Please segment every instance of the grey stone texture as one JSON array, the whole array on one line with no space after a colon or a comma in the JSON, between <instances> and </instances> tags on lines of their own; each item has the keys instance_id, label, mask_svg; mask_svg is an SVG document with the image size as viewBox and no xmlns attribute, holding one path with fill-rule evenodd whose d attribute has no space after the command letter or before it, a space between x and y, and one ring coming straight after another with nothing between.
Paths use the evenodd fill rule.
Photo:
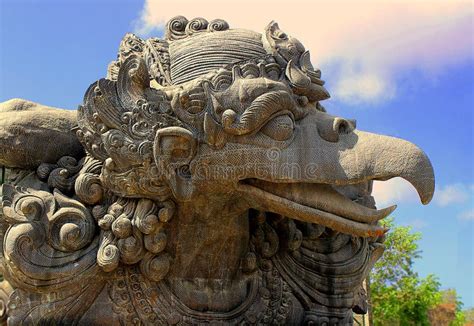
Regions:
<instances>
[{"instance_id":1,"label":"grey stone texture","mask_svg":"<svg viewBox=\"0 0 474 326\"><path fill-rule=\"evenodd\" d=\"M400 139L358 131L355 121L329 115L320 102L329 97L319 70L313 67L309 53L297 39L286 34L273 21L261 33L230 28L226 21L197 18L190 21L180 16L169 21L164 39L152 38L145 40L128 33L121 42L117 59L108 66L107 77L90 85L77 112L50 108L22 100L11 100L0 105L0 163L12 170L2 192L0 262L5 281L0 293L9 325L38 324L116 325L121 324L166 325L210 324L217 325L352 325L352 313L366 313L367 303L362 283L383 251L384 228L378 223L396 207L377 209L371 193L373 181L401 177L415 186L424 205L434 196L434 174L429 160L417 146Z\"/></svg>"},{"instance_id":2,"label":"grey stone texture","mask_svg":"<svg viewBox=\"0 0 474 326\"><path fill-rule=\"evenodd\" d=\"M49 107L21 99L12 99L0 104L0 165L11 167L28 169L36 167L42 163L54 163L62 157L68 155L79 158L84 155L83 147L74 135L73 128L77 126L76 112Z\"/></svg>"}]
</instances>

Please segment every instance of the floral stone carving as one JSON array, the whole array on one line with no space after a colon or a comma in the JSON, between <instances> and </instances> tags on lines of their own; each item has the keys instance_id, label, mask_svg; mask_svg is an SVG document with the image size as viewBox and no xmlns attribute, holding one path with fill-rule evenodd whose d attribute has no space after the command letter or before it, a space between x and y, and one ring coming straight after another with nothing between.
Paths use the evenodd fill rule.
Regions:
<instances>
[{"instance_id":1,"label":"floral stone carving","mask_svg":"<svg viewBox=\"0 0 474 326\"><path fill-rule=\"evenodd\" d=\"M386 230L377 223L396 208L376 209L371 193L372 182L400 176L415 186L423 203L428 203L434 194L434 172L426 155L416 146L404 140L357 131L355 121L329 115L320 102L329 97L319 70L313 67L309 53L297 39L284 33L274 21L260 33L230 27L225 21L176 17L168 23L164 39L153 38L145 40L128 33L121 42L117 60L109 65L107 77L91 84L77 112L48 108L20 99L2 103L0 107L0 162L12 171L2 190L1 236L1 269L7 284L2 284L2 316L8 315L8 325L39 324L165 324L176 325L199 324L265 324L352 325L352 312L365 313L367 305L362 282L384 250L383 239ZM50 146L47 140L55 139L60 146Z\"/></svg>"}]
</instances>

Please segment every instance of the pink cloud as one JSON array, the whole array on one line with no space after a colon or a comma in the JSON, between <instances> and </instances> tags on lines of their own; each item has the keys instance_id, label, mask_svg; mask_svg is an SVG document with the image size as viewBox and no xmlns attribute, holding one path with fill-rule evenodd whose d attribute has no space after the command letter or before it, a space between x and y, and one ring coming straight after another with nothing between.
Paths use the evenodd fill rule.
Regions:
<instances>
[{"instance_id":1,"label":"pink cloud","mask_svg":"<svg viewBox=\"0 0 474 326\"><path fill-rule=\"evenodd\" d=\"M420 199L416 191L408 182L401 178L394 178L384 182L378 181L374 181L373 190L372 194L374 197L378 206L383 207L404 202L416 202Z\"/></svg>"},{"instance_id":2,"label":"pink cloud","mask_svg":"<svg viewBox=\"0 0 474 326\"><path fill-rule=\"evenodd\" d=\"M320 66L337 59L341 66L341 72L336 76L330 76L333 80L334 89L330 90L334 96L346 101L371 102L392 98L396 92L396 79L399 69L419 67L426 75L435 77L451 65L459 63L473 57L473 7L471 1L354 1L342 0L330 1L296 0L290 2L281 0L222 0L147 0L137 27L137 32L145 34L156 28L163 27L167 20L177 15L184 15L190 19L199 16L209 19L222 18L226 19L232 28L246 28L261 32L270 20L276 20L286 32L300 39L311 52L315 66Z\"/></svg>"}]
</instances>

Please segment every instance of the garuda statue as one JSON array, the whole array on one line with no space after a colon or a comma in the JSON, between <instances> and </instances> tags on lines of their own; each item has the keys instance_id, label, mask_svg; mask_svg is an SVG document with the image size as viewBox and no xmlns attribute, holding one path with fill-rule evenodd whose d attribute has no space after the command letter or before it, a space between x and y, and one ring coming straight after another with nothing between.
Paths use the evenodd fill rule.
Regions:
<instances>
[{"instance_id":1,"label":"garuda statue","mask_svg":"<svg viewBox=\"0 0 474 326\"><path fill-rule=\"evenodd\" d=\"M16 99L0 104L0 163L11 171L1 191L1 271L9 286L1 294L9 325L45 324L86 325L352 325L352 313L366 313L367 304L362 282L384 250L383 240L386 230L378 223L396 208L376 209L371 192L373 181L402 177L416 188L423 204L430 202L434 191L434 174L429 160L417 146L400 139L357 131L355 121L329 115L320 102L329 97L319 70L313 67L308 50L295 38L284 33L274 21L260 33L242 29L231 29L224 20L207 21L201 18L190 20L180 16L168 22L164 38L143 39L128 33L121 42L117 60L110 63L106 77L90 85L77 111L62 110Z\"/></svg>"}]
</instances>

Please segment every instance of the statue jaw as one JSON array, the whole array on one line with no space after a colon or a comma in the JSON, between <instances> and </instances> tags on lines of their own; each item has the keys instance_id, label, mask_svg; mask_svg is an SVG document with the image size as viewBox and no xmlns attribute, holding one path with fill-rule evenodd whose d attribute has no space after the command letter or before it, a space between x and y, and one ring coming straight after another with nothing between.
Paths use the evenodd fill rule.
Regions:
<instances>
[{"instance_id":1,"label":"statue jaw","mask_svg":"<svg viewBox=\"0 0 474 326\"><path fill-rule=\"evenodd\" d=\"M239 184L239 190L248 195L256 209L272 212L304 222L319 224L340 232L365 237L371 237L382 236L387 230L379 226L376 223L387 216L395 210L396 206L392 206L381 210L372 209L356 203L336 191L330 186L319 184L280 184L252 181L248 183Z\"/></svg>"}]
</instances>

